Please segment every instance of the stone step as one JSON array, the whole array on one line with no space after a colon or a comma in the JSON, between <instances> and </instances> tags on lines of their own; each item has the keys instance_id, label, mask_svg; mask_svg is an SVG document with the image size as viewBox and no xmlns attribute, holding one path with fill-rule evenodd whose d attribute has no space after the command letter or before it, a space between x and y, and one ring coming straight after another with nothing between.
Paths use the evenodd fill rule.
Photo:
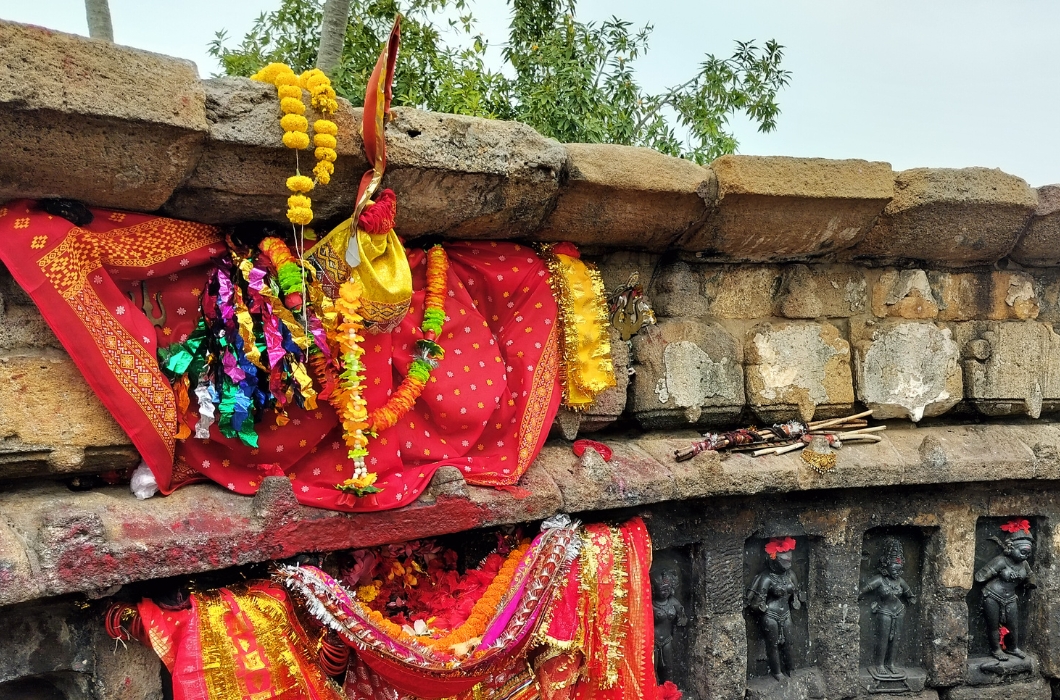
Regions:
<instances>
[{"instance_id":1,"label":"stone step","mask_svg":"<svg viewBox=\"0 0 1060 700\"><path fill-rule=\"evenodd\" d=\"M694 432L656 434L607 441L615 454L608 464L592 449L578 459L566 444L549 443L519 485L531 493L523 499L505 491L467 486L456 468L442 468L421 500L398 510L350 515L298 505L287 478L267 477L256 497L239 496L212 484L190 485L168 496L139 501L124 486L75 493L59 485L36 485L0 493L0 606L75 592L89 592L135 581L194 573L291 556L304 551L330 551L458 532L480 527L543 519L559 512L576 513L642 506L658 502L730 496L907 485L1026 480L1060 480L1060 423L1040 422L1030 424L955 425L887 430L879 444L842 447L834 470L820 476L795 453L754 459L745 453L704 453L687 462L674 462L672 452L696 437Z\"/></svg>"}]
</instances>

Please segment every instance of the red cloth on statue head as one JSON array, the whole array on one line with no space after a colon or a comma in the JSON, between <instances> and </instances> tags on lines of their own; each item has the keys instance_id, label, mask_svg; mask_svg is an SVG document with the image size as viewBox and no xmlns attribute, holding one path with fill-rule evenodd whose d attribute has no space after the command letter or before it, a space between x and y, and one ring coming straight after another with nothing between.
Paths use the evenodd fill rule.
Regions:
<instances>
[{"instance_id":1,"label":"red cloth on statue head","mask_svg":"<svg viewBox=\"0 0 1060 700\"><path fill-rule=\"evenodd\" d=\"M289 408L290 423L279 428L271 411L257 426L260 447L251 449L211 428L211 439L176 441L176 409L172 391L155 362L157 347L184 339L197 324L200 296L213 258L226 252L214 227L144 215L93 209L95 220L81 229L35 208L33 202L19 201L0 207L0 257L35 302L92 387L131 438L166 494L185 483L209 478L238 493L254 494L267 473L287 473L300 503L356 512L399 507L418 498L438 466L457 466L470 484L514 485L540 450L559 403L556 310L545 266L533 251L516 243L447 243L450 260L446 321L439 341L447 352L414 409L395 426L370 441L368 467L379 474L380 494L358 499L337 491L335 485L353 475L336 414L324 401L315 412ZM426 254L416 249L408 254L415 292L410 313L392 334L366 335L364 394L370 409L383 404L405 375L422 321ZM187 413L188 424L195 425L198 407L193 399ZM165 310L165 320L154 326L143 311L150 306L156 321Z\"/></svg>"}]
</instances>

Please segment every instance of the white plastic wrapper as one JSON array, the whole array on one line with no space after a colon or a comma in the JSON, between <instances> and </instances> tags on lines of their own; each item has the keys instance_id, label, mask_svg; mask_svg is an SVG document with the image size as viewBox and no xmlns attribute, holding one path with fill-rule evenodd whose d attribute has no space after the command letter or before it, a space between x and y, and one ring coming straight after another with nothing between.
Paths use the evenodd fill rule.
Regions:
<instances>
[{"instance_id":1,"label":"white plastic wrapper","mask_svg":"<svg viewBox=\"0 0 1060 700\"><path fill-rule=\"evenodd\" d=\"M142 460L134 471L131 479L130 486L133 493L137 498L143 500L154 496L158 491L158 487L154 475Z\"/></svg>"}]
</instances>

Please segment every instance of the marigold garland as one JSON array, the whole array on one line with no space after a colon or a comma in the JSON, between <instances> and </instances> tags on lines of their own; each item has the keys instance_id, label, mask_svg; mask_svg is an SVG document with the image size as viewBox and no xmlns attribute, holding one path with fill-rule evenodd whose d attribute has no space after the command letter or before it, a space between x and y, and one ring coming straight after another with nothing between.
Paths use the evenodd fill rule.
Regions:
<instances>
[{"instance_id":1,"label":"marigold garland","mask_svg":"<svg viewBox=\"0 0 1060 700\"><path fill-rule=\"evenodd\" d=\"M357 600L363 605L369 619L380 629L393 638L407 643L417 642L441 653L465 656L470 653L489 627L511 586L517 572L530 547L530 542L525 542L510 552L501 568L472 608L468 617L459 627L437 638L426 635L412 635L403 626L393 622L380 612L367 606L378 594L379 589L373 585L360 586L357 590Z\"/></svg>"},{"instance_id":2,"label":"marigold garland","mask_svg":"<svg viewBox=\"0 0 1060 700\"><path fill-rule=\"evenodd\" d=\"M421 327L424 337L416 342L418 356L413 359L409 366L405 380L391 396L386 404L372 411L368 418L368 429L373 434L377 434L394 426L411 409L422 393L433 370L444 356L444 350L436 341L445 319L444 300L448 293L447 286L448 258L442 245L435 245L427 251L426 290L424 300L424 313Z\"/></svg>"},{"instance_id":3,"label":"marigold garland","mask_svg":"<svg viewBox=\"0 0 1060 700\"><path fill-rule=\"evenodd\" d=\"M310 103L324 118L314 121L314 154L317 162L313 169L314 178L307 177L298 172L287 180L287 188L295 194L288 199L287 217L294 225L307 226L313 219L311 200L304 194L314 189L317 183L327 186L334 171L334 162L337 158L337 125L327 118L335 113L338 108L335 92L328 77L318 69L308 70L298 77L287 64L270 63L255 74L252 79L273 84L276 88L283 116L280 121L284 134L282 140L286 147L296 150L309 149L308 121L304 116L306 109L302 99L302 89L309 91L311 96Z\"/></svg>"},{"instance_id":4,"label":"marigold garland","mask_svg":"<svg viewBox=\"0 0 1060 700\"><path fill-rule=\"evenodd\" d=\"M468 619L459 627L448 634L438 639L418 637L418 641L439 651L448 652L461 656L470 651L469 647L481 639L497 612L503 598L510 587L520 564L530 547L530 543L524 543L511 552L494 579L474 606Z\"/></svg>"},{"instance_id":5,"label":"marigold garland","mask_svg":"<svg viewBox=\"0 0 1060 700\"><path fill-rule=\"evenodd\" d=\"M341 385L331 394L330 401L340 414L350 458L354 461L353 477L337 485L339 490L361 496L381 492L374 484L378 476L366 469L368 435L374 436L392 427L411 410L423 391L439 361L444 357L444 350L436 341L445 320L444 301L447 296L448 257L441 245L435 245L427 251L426 290L424 300L424 313L420 328L425 336L416 342L417 355L410 364L405 379L384 405L368 413L362 394L363 366L360 359L364 352L360 345L363 341L363 319L359 313L362 289L359 281L348 281L341 285L339 297L334 304L342 319L337 335L337 341L341 349L345 368L341 376Z\"/></svg>"}]
</instances>

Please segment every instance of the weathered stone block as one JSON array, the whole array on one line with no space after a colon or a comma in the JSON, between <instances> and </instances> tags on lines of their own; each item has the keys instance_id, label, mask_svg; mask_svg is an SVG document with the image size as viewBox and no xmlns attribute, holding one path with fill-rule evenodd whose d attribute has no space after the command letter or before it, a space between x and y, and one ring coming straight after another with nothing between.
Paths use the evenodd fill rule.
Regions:
<instances>
[{"instance_id":1,"label":"weathered stone block","mask_svg":"<svg viewBox=\"0 0 1060 700\"><path fill-rule=\"evenodd\" d=\"M999 684L995 686L961 686L945 689L941 693L942 700L1050 700L1053 696L1049 683L1042 679L1027 682Z\"/></svg>"},{"instance_id":2,"label":"weathered stone block","mask_svg":"<svg viewBox=\"0 0 1060 700\"><path fill-rule=\"evenodd\" d=\"M683 249L701 251L711 257L739 261L776 261L799 260L822 255L849 247L867 232L892 195L893 175L889 164L869 161L726 155L710 164L718 179L718 205L705 226L681 243Z\"/></svg>"},{"instance_id":3,"label":"weathered stone block","mask_svg":"<svg viewBox=\"0 0 1060 700\"><path fill-rule=\"evenodd\" d=\"M13 279L7 269L0 265L0 352L6 352L29 348L52 348L61 349L61 345L29 297Z\"/></svg>"},{"instance_id":4,"label":"weathered stone block","mask_svg":"<svg viewBox=\"0 0 1060 700\"><path fill-rule=\"evenodd\" d=\"M497 238L502 239L525 236L538 231L556 202L561 174L568 154L565 146L540 134L525 124L401 108L395 108L386 132L389 164L383 184L400 193L396 228L406 239L439 232L456 239Z\"/></svg>"},{"instance_id":5,"label":"weathered stone block","mask_svg":"<svg viewBox=\"0 0 1060 700\"><path fill-rule=\"evenodd\" d=\"M718 183L712 171L685 160L664 155L652 149L602 144L567 144L567 179L561 189L554 209L537 238L548 241L571 241L578 244L602 244L661 251L671 246L690 230L701 226L714 202Z\"/></svg>"},{"instance_id":6,"label":"weathered stone block","mask_svg":"<svg viewBox=\"0 0 1060 700\"><path fill-rule=\"evenodd\" d=\"M458 238L502 238L524 235L537 229L554 204L566 149L523 124L395 108L387 125L388 167L383 185L400 192L396 229L406 238L444 232ZM205 81L210 133L195 171L164 208L170 215L214 223L261 220L286 224L286 179L294 170L294 154L282 145L279 106L273 86L241 78L219 78ZM317 222L352 214L359 180L368 167L359 133L363 111L340 99L340 108L332 119L338 126L338 159L331 183L312 192Z\"/></svg>"},{"instance_id":7,"label":"weathered stone block","mask_svg":"<svg viewBox=\"0 0 1060 700\"><path fill-rule=\"evenodd\" d=\"M896 270L891 269L883 272L872 287L872 313L878 317L894 317L908 319L935 319L939 312L939 307L930 284L927 273L922 270Z\"/></svg>"},{"instance_id":8,"label":"weathered stone block","mask_svg":"<svg viewBox=\"0 0 1060 700\"><path fill-rule=\"evenodd\" d=\"M926 416L941 415L958 403L962 396L958 346L952 339L950 331L927 322L883 323L867 327L862 338L855 342L855 371L858 399L873 411L876 419L907 418L915 422Z\"/></svg>"},{"instance_id":9,"label":"weathered stone block","mask_svg":"<svg viewBox=\"0 0 1060 700\"><path fill-rule=\"evenodd\" d=\"M826 265L809 266L799 264L785 268L781 292L778 299L777 311L781 316L794 319L810 319L824 317L847 317L862 313L867 308L866 281L862 271L852 266Z\"/></svg>"},{"instance_id":10,"label":"weathered stone block","mask_svg":"<svg viewBox=\"0 0 1060 700\"><path fill-rule=\"evenodd\" d=\"M707 315L709 307L708 301L703 292L703 266L690 264L682 261L678 261L661 266L653 287L652 304L657 317L667 317L686 318Z\"/></svg>"},{"instance_id":11,"label":"weathered stone block","mask_svg":"<svg viewBox=\"0 0 1060 700\"><path fill-rule=\"evenodd\" d=\"M289 193L284 182L294 173L296 154L282 144L283 130L279 122L281 115L276 90L272 85L243 78L223 77L203 81L209 130L202 155L193 172L165 205L164 211L172 216L211 223L228 223L246 221L272 221L286 225L286 200ZM346 100L339 100L340 109L331 119L338 126L335 172L329 185L316 188L311 194L314 212L318 221L352 213L359 181L368 164L361 150L361 110L352 108ZM307 172L313 162L312 151L300 152L303 172ZM315 120L315 111L308 107L308 93L303 93L303 101L307 103L306 119Z\"/></svg>"},{"instance_id":12,"label":"weathered stone block","mask_svg":"<svg viewBox=\"0 0 1060 700\"><path fill-rule=\"evenodd\" d=\"M17 354L8 354L0 358L0 479L35 475L62 474L123 468L136 465L137 457L128 438L97 398L69 357L59 350L28 350Z\"/></svg>"},{"instance_id":13,"label":"weathered stone block","mask_svg":"<svg viewBox=\"0 0 1060 700\"><path fill-rule=\"evenodd\" d=\"M742 365L742 347L721 325L688 320L664 319L659 324L642 330L633 340L634 364L632 411L642 425L649 429L695 424L706 424L731 421L739 415L744 405L744 389Z\"/></svg>"},{"instance_id":14,"label":"weathered stone block","mask_svg":"<svg viewBox=\"0 0 1060 700\"><path fill-rule=\"evenodd\" d=\"M1028 415L1036 418L1045 410L1053 410L1060 402L1060 338L1047 323L1028 322L987 322L954 324L954 334L962 350L965 396L984 415Z\"/></svg>"},{"instance_id":15,"label":"weathered stone block","mask_svg":"<svg viewBox=\"0 0 1060 700\"><path fill-rule=\"evenodd\" d=\"M929 275L934 294L939 306L938 320L959 321L978 319L1001 320L1025 320L1037 318L1040 309L1036 280L1026 273L1015 271L994 271L987 273L959 273L933 272Z\"/></svg>"},{"instance_id":16,"label":"weathered stone block","mask_svg":"<svg viewBox=\"0 0 1060 700\"><path fill-rule=\"evenodd\" d=\"M704 266L701 271L704 276L703 290L707 301L707 314L712 317L722 319L756 319L771 316L775 298L782 281L780 268L775 266L745 265L747 266ZM680 309L679 303L675 300L672 305Z\"/></svg>"},{"instance_id":17,"label":"weathered stone block","mask_svg":"<svg viewBox=\"0 0 1060 700\"><path fill-rule=\"evenodd\" d=\"M1022 265L1033 266L1060 266L1060 185L1047 185L1037 188L1038 204L1033 216L1009 257Z\"/></svg>"},{"instance_id":18,"label":"weathered stone block","mask_svg":"<svg viewBox=\"0 0 1060 700\"><path fill-rule=\"evenodd\" d=\"M152 211L161 206L195 166L207 128L203 90L192 62L27 25L0 21L0 131L0 142L9 145L0 150L0 200L24 197L73 196L96 206Z\"/></svg>"},{"instance_id":19,"label":"weathered stone block","mask_svg":"<svg viewBox=\"0 0 1060 700\"><path fill-rule=\"evenodd\" d=\"M806 421L812 419L819 407L827 407L829 413L848 411L854 402L854 393L850 365L850 346L835 326L827 323L791 323L767 324L754 327L748 334L745 348L747 397L752 409L765 420L771 422L797 416Z\"/></svg>"},{"instance_id":20,"label":"weathered stone block","mask_svg":"<svg viewBox=\"0 0 1060 700\"><path fill-rule=\"evenodd\" d=\"M944 266L961 267L992 263L1003 257L1011 250L1037 205L1037 195L1022 179L994 170L984 168L942 169L919 168L900 172L895 179L894 196L871 231L849 251L846 257L891 260L916 260L933 262Z\"/></svg>"}]
</instances>

